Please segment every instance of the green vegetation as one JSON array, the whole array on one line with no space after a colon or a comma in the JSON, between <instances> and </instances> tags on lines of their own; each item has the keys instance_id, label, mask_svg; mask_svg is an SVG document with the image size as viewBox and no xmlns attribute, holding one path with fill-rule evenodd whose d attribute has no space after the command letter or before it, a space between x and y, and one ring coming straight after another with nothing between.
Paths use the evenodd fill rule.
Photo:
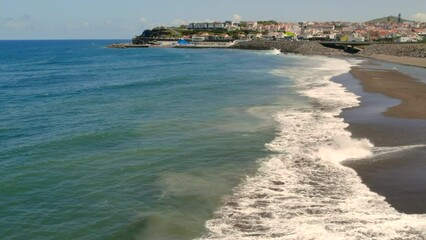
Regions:
<instances>
[{"instance_id":1,"label":"green vegetation","mask_svg":"<svg viewBox=\"0 0 426 240\"><path fill-rule=\"evenodd\" d=\"M335 29L337 30L341 30L345 27L349 27L350 25L346 23L334 23Z\"/></svg>"},{"instance_id":2,"label":"green vegetation","mask_svg":"<svg viewBox=\"0 0 426 240\"><path fill-rule=\"evenodd\" d=\"M274 20L269 20L265 21L258 21L257 24L262 25L273 25L278 24L278 22Z\"/></svg>"},{"instance_id":3,"label":"green vegetation","mask_svg":"<svg viewBox=\"0 0 426 240\"><path fill-rule=\"evenodd\" d=\"M294 38L297 36L295 33L291 32L285 32L285 35L290 36Z\"/></svg>"},{"instance_id":4,"label":"green vegetation","mask_svg":"<svg viewBox=\"0 0 426 240\"><path fill-rule=\"evenodd\" d=\"M168 28L164 27L157 27L150 30L145 30L142 35L136 37L134 42L142 42L147 41L143 39L154 38L181 38L187 35L198 35L206 33L213 37L215 36L222 35L226 34L235 39L238 39L242 35L257 34L261 32L253 30L244 30L238 29L234 30L220 29L187 29L185 25L178 27L172 27Z\"/></svg>"},{"instance_id":5,"label":"green vegetation","mask_svg":"<svg viewBox=\"0 0 426 240\"><path fill-rule=\"evenodd\" d=\"M398 22L398 17L396 16L387 16L389 17L385 17L371 20L366 22L367 23L385 23L389 22L396 23ZM410 20L402 19L401 17L401 22L408 22L406 21L410 22Z\"/></svg>"},{"instance_id":6,"label":"green vegetation","mask_svg":"<svg viewBox=\"0 0 426 240\"><path fill-rule=\"evenodd\" d=\"M145 38L177 38L181 37L181 34L177 29L173 28L159 27L157 27L151 30L145 30L140 37Z\"/></svg>"}]
</instances>

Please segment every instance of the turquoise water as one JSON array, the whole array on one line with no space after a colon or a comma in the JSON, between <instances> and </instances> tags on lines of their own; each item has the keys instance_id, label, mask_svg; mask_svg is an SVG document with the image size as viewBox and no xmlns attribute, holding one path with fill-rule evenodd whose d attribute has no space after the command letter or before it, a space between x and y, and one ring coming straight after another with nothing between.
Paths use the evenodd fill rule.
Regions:
<instances>
[{"instance_id":1,"label":"turquoise water","mask_svg":"<svg viewBox=\"0 0 426 240\"><path fill-rule=\"evenodd\" d=\"M203 235L205 223L219 206L222 197L231 193L234 187L258 168L257 161L269 155L264 145L274 138L276 124L273 119L274 113L281 109L305 100L296 94L290 79L272 73L274 69L298 63L295 59L272 55L264 52L229 50L167 49L110 49L103 47L112 41L88 41L0 41L0 234L2 239L189 239Z\"/></svg>"}]
</instances>

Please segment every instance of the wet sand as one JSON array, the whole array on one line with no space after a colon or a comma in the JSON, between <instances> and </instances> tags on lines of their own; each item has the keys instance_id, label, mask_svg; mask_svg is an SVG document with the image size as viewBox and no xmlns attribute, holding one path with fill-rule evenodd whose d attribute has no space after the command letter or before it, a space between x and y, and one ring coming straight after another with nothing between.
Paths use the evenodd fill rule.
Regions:
<instances>
[{"instance_id":1,"label":"wet sand","mask_svg":"<svg viewBox=\"0 0 426 240\"><path fill-rule=\"evenodd\" d=\"M389 55L373 54L375 55L370 56L371 58L384 61L395 63L399 64L406 65L421 67L426 68L426 58L406 57L393 56Z\"/></svg>"},{"instance_id":2,"label":"wet sand","mask_svg":"<svg viewBox=\"0 0 426 240\"><path fill-rule=\"evenodd\" d=\"M422 119L426 119L426 84L422 83L411 77L396 70L388 70L353 67L350 73L356 78L360 80L365 90L369 92L381 93L387 96L401 100L401 104L389 108L384 114L387 116L405 118Z\"/></svg>"},{"instance_id":3,"label":"wet sand","mask_svg":"<svg viewBox=\"0 0 426 240\"><path fill-rule=\"evenodd\" d=\"M411 214L422 214L426 213L426 165L424 158L426 155L426 147L414 149L394 153L390 156L379 157L368 161L357 161L345 164L354 169L358 174L366 185L373 191L385 197L387 202L400 212Z\"/></svg>"},{"instance_id":4,"label":"wet sand","mask_svg":"<svg viewBox=\"0 0 426 240\"><path fill-rule=\"evenodd\" d=\"M426 213L426 85L407 75L391 69L383 69L375 62L368 62L353 68L351 73L334 80L345 85L348 89L361 97L361 106L345 110L341 116L351 125L347 128L355 138L368 138L375 146L376 151L391 149L395 150L372 158L347 162L344 164L354 169L369 188L383 196L398 211L411 214ZM411 146L420 145L419 147L410 148L406 150L400 150L401 146ZM426 69L423 80L426 80Z\"/></svg>"}]
</instances>

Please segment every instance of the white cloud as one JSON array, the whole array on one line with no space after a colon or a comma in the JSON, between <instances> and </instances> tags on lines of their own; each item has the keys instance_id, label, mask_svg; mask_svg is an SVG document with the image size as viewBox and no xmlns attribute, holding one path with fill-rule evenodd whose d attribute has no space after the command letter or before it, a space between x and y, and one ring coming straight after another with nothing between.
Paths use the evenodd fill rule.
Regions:
<instances>
[{"instance_id":1,"label":"white cloud","mask_svg":"<svg viewBox=\"0 0 426 240\"><path fill-rule=\"evenodd\" d=\"M112 20L106 20L108 21L104 21L101 25L102 28L108 28L113 26L115 22Z\"/></svg>"},{"instance_id":2,"label":"white cloud","mask_svg":"<svg viewBox=\"0 0 426 240\"><path fill-rule=\"evenodd\" d=\"M7 20L4 25L7 29L8 28L16 30L21 30L26 28L28 24L25 22L17 20Z\"/></svg>"},{"instance_id":3,"label":"white cloud","mask_svg":"<svg viewBox=\"0 0 426 240\"><path fill-rule=\"evenodd\" d=\"M73 31L77 30L90 29L92 28L91 24L89 22L85 21L86 22L76 23L72 22L68 22L66 26L67 26L67 29Z\"/></svg>"},{"instance_id":4,"label":"white cloud","mask_svg":"<svg viewBox=\"0 0 426 240\"><path fill-rule=\"evenodd\" d=\"M68 22L67 27L69 30L77 29L80 27L78 25L71 22Z\"/></svg>"},{"instance_id":5,"label":"white cloud","mask_svg":"<svg viewBox=\"0 0 426 240\"><path fill-rule=\"evenodd\" d=\"M27 28L30 24L30 17L27 15L24 16L20 18L6 18L3 24L4 27L15 30L22 30Z\"/></svg>"},{"instance_id":6,"label":"white cloud","mask_svg":"<svg viewBox=\"0 0 426 240\"><path fill-rule=\"evenodd\" d=\"M234 14L233 16L233 20L234 22L238 22L242 20L242 16L241 16L238 14Z\"/></svg>"},{"instance_id":7,"label":"white cloud","mask_svg":"<svg viewBox=\"0 0 426 240\"><path fill-rule=\"evenodd\" d=\"M416 21L425 22L426 22L426 13L417 13L415 14L414 14L412 18Z\"/></svg>"},{"instance_id":8,"label":"white cloud","mask_svg":"<svg viewBox=\"0 0 426 240\"><path fill-rule=\"evenodd\" d=\"M140 17L140 19L139 19L142 23L146 23L148 20L146 18Z\"/></svg>"}]
</instances>

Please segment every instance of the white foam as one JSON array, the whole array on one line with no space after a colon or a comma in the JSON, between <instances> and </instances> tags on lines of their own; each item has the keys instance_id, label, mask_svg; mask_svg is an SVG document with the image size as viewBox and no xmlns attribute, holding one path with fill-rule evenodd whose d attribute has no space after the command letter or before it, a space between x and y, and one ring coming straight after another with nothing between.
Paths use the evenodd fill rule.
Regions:
<instances>
[{"instance_id":1,"label":"white foam","mask_svg":"<svg viewBox=\"0 0 426 240\"><path fill-rule=\"evenodd\" d=\"M347 91L339 84L330 81L330 77L348 72L351 65L346 60L321 57L300 57L309 67L304 68L291 67L274 71L274 74L282 74L294 80L299 92L312 100L312 107L286 109L276 115L276 119L279 124L276 138L266 146L274 153L267 159L263 160L257 174L248 178L236 188L233 195L226 198L221 208L217 210L213 219L206 222L208 232L202 239L424 239L426 235L426 215L407 215L399 213L388 204L385 199L367 188L352 169L342 166L340 162L349 159L371 156L373 145L366 139L353 139L346 129L347 125L338 115L345 108L357 106L359 102L356 95Z\"/></svg>"},{"instance_id":2,"label":"white foam","mask_svg":"<svg viewBox=\"0 0 426 240\"><path fill-rule=\"evenodd\" d=\"M268 55L280 55L281 53L282 52L278 49L275 49L275 48L271 50L267 50L266 53Z\"/></svg>"},{"instance_id":3,"label":"white foam","mask_svg":"<svg viewBox=\"0 0 426 240\"><path fill-rule=\"evenodd\" d=\"M381 147L374 147L373 150L374 158L377 159L382 157L386 157L392 154L392 155L409 150L416 148L426 147L426 145L418 144L420 145L413 145L399 146Z\"/></svg>"}]
</instances>

